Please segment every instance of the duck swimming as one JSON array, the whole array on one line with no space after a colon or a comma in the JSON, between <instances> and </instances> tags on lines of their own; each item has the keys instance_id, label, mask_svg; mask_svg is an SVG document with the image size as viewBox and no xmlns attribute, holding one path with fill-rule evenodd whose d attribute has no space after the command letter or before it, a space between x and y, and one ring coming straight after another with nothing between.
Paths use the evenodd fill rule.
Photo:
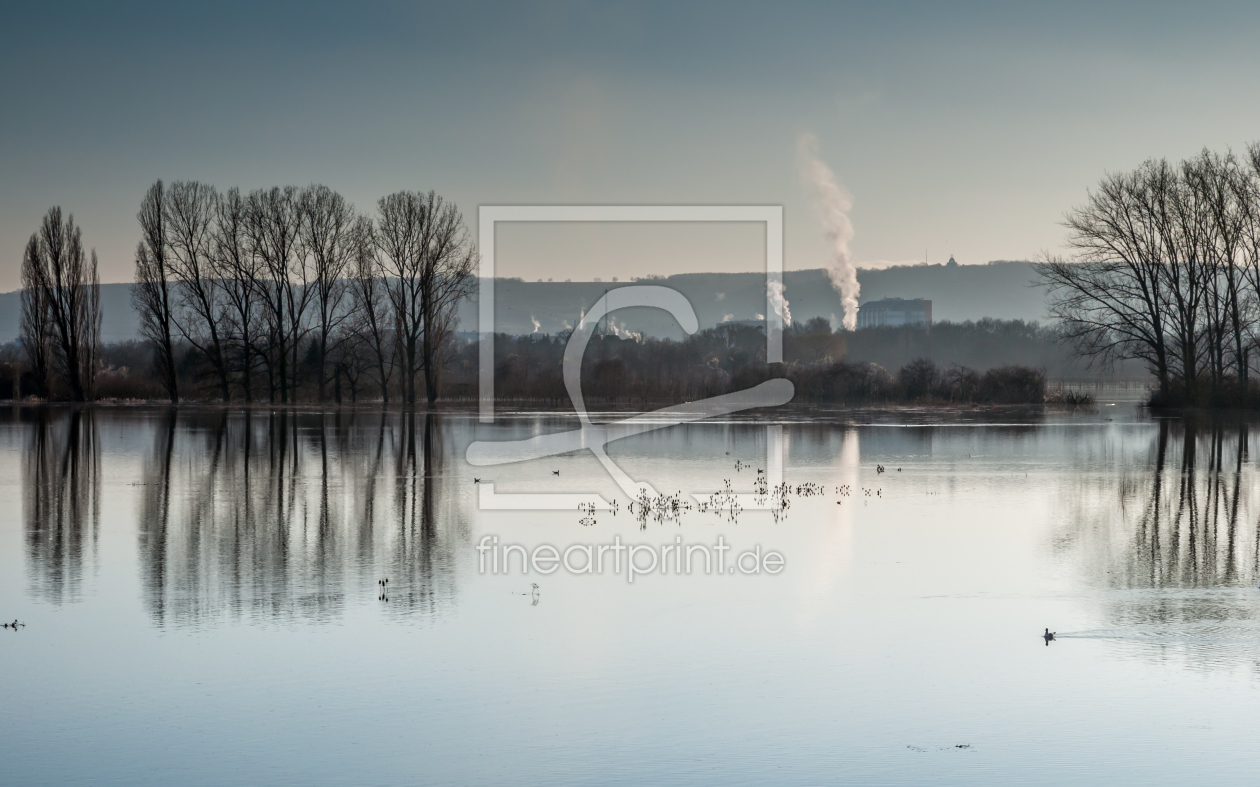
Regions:
<instances>
[{"instance_id":1,"label":"duck swimming","mask_svg":"<svg viewBox=\"0 0 1260 787\"><path fill-rule=\"evenodd\" d=\"M1043 637L1048 647L1049 642L1055 639L1055 633L1049 631L1047 627L1044 632Z\"/></svg>"}]
</instances>

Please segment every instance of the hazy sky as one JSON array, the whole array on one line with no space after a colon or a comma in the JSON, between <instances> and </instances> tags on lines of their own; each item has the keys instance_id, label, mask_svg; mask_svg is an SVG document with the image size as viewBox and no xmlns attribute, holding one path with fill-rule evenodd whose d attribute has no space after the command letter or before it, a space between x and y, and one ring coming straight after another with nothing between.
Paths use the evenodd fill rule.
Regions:
<instances>
[{"instance_id":1,"label":"hazy sky","mask_svg":"<svg viewBox=\"0 0 1260 787\"><path fill-rule=\"evenodd\" d=\"M1260 139L1260 14L1253 5L1048 3L688 4L403 4L46 4L4 3L0 26L0 290L16 289L22 246L50 204L72 211L101 256L103 281L130 281L139 197L153 179L200 179L223 187L326 182L366 210L390 190L431 188L456 201L474 226L479 203L761 203L785 205L787 267L821 267L828 250L795 163L797 140L804 131L817 135L820 153L852 195L857 260L944 260L951 252L963 263L1025 258L1061 242L1058 219L1106 170L1132 167L1148 156L1177 158ZM747 255L722 252L692 243L686 255L645 254L638 275L685 269L748 269ZM598 267L572 253L549 262L519 251L516 276L588 279Z\"/></svg>"}]
</instances>

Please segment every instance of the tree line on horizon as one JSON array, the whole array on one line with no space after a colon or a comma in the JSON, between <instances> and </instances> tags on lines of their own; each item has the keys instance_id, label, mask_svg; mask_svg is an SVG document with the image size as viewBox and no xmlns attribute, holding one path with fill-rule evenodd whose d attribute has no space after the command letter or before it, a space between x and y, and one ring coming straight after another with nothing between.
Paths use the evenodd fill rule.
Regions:
<instances>
[{"instance_id":1,"label":"tree line on horizon","mask_svg":"<svg viewBox=\"0 0 1260 787\"><path fill-rule=\"evenodd\" d=\"M1106 364L1132 359L1144 362L1158 384L1154 404L1205 406L1248 406L1260 403L1260 389L1252 374L1260 338L1260 145L1252 143L1242 155L1204 150L1194 158L1174 164L1162 159L1148 161L1132 171L1107 174L1083 204L1066 213L1068 257L1046 257L1036 268L1049 293L1049 312L1058 320L1063 337L1080 356Z\"/></svg>"},{"instance_id":2,"label":"tree line on horizon","mask_svg":"<svg viewBox=\"0 0 1260 787\"><path fill-rule=\"evenodd\" d=\"M958 364L939 365L930 358L918 357L893 370L871 361L847 361L845 357L850 343L887 334L906 338L906 333L896 328L869 328L854 332L834 331L825 317L792 323L783 334L785 363L766 363L766 335L760 326L729 324L698 331L681 340L602 331L593 336L582 363L583 393L589 404L637 409L707 398L750 388L772 378L788 378L795 386L794 402L865 404L927 403L932 404L1084 404L1093 401L1090 395L1068 390L1049 390L1044 370L1004 362L979 370ZM553 335L495 336L495 398L517 402L534 402L563 407L570 402L562 371L568 332ZM478 346L473 342L458 344L448 366L450 396L474 401L478 388ZM944 327L957 335L1028 333L1031 325L991 321Z\"/></svg>"},{"instance_id":3,"label":"tree line on horizon","mask_svg":"<svg viewBox=\"0 0 1260 787\"><path fill-rule=\"evenodd\" d=\"M132 294L150 367L166 398L179 403L190 383L203 398L208 387L222 401L297 402L299 390L324 403L329 384L371 385L387 404L394 394L407 404L437 401L444 358L449 354L458 302L471 294L476 253L460 211L434 192L400 191L379 199L375 215L362 214L338 193L323 185L274 187L243 193L193 181L177 181L168 186L159 180L146 191L137 214L140 230ZM23 265L21 342L39 397L94 400L101 369L99 290L95 251L85 264L80 231L54 207L29 243Z\"/></svg>"},{"instance_id":4,"label":"tree line on horizon","mask_svg":"<svg viewBox=\"0 0 1260 787\"><path fill-rule=\"evenodd\" d=\"M80 229L57 208L50 210L28 245L23 265L21 345L37 397L89 402L97 398L289 403L307 401L343 401L343 383L350 400L434 402L444 395L453 399L476 399L477 344L454 339L456 306L471 294L476 253L459 210L434 193L398 192L380 199L374 216L361 214L339 194L323 185L223 191L196 181L155 182L141 198L132 300L141 320L142 341L102 346L96 257L85 255ZM602 336L587 369L592 398L608 403L677 401L729 392L781 373L798 383L802 397L818 401L1043 401L1045 373L1024 374L1031 386L1012 386L952 362L937 374L929 355L949 344L1002 345L1007 349L1049 344L1035 324L1001 321L936 326L931 340L876 329L847 337L821 317L788 329L789 365L772 371L765 361L763 331L704 331L680 342L635 336L631 342ZM558 349L568 337L564 332L553 337L508 337L497 343L498 395L525 400L562 395ZM937 375L936 382L903 384L907 371L890 371L873 362L843 363L849 341L914 354L896 362L919 377Z\"/></svg>"},{"instance_id":5,"label":"tree line on horizon","mask_svg":"<svg viewBox=\"0 0 1260 787\"><path fill-rule=\"evenodd\" d=\"M164 388L173 402L180 399L174 341L177 337L193 349L217 385L221 400L255 400L261 390L268 401L295 402L302 371L310 372L316 400L323 403L330 378L372 376L384 402L389 402L392 378L397 374L399 395L405 403L416 404L418 382L427 401L437 401L443 356L452 338L457 303L471 293L476 253L460 211L434 192L399 191L379 199L375 216L361 214L338 193L323 185L220 192L208 184L178 181L167 187L159 180L146 193L138 215L142 237L137 249L133 302L141 317L141 332L153 350Z\"/></svg>"}]
</instances>

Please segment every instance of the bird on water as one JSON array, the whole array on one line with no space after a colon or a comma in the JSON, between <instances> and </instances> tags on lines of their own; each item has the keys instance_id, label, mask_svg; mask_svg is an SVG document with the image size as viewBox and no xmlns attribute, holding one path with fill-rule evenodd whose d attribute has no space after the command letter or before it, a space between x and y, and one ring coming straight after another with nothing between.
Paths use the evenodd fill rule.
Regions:
<instances>
[{"instance_id":1,"label":"bird on water","mask_svg":"<svg viewBox=\"0 0 1260 787\"><path fill-rule=\"evenodd\" d=\"M1055 633L1050 631L1046 627L1043 637L1047 646L1051 640L1055 640Z\"/></svg>"}]
</instances>

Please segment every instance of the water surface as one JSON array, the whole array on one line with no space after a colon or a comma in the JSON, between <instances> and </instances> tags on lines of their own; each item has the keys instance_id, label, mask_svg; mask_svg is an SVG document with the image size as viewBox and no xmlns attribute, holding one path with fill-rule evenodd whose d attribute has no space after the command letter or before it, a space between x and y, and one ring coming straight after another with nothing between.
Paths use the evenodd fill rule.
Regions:
<instances>
[{"instance_id":1,"label":"water surface","mask_svg":"<svg viewBox=\"0 0 1260 787\"><path fill-rule=\"evenodd\" d=\"M1155 419L1123 403L1079 412L794 411L780 419L787 506L775 512L725 509L635 516L622 497L615 513L480 511L476 477L504 492L592 490L617 500L617 488L589 452L494 468L471 468L462 457L472 439L513 439L575 426L560 414L515 413L488 427L463 414L132 408L21 408L0 413L0 618L28 624L1 632L0 780L12 784L866 784L1252 783L1260 761L1251 726L1260 697L1260 595L1256 445L1245 422ZM521 546L724 541L783 553L780 575L666 575L481 574L475 546L487 534ZM773 441L763 422L733 421L677 427L614 443L609 453L626 471L666 492L752 491ZM1045 626L1059 633L1048 647L1039 636Z\"/></svg>"}]
</instances>

